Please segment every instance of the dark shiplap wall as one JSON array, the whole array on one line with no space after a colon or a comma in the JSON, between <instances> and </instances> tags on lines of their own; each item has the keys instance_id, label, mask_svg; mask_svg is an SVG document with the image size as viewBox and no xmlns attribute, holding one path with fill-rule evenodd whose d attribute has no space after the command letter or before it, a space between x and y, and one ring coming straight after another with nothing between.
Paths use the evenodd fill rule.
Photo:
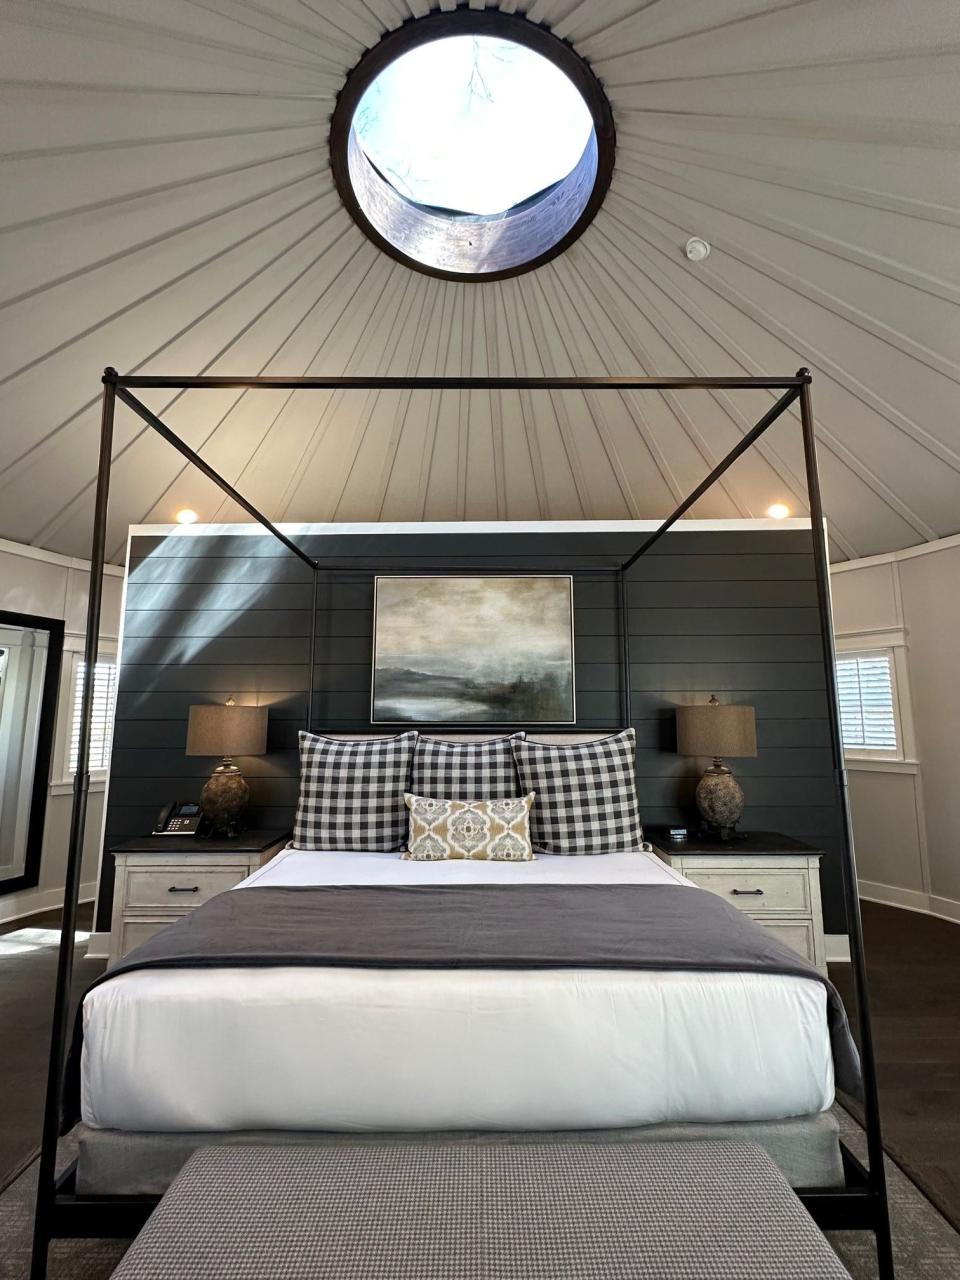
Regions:
<instances>
[{"instance_id":1,"label":"dark shiplap wall","mask_svg":"<svg viewBox=\"0 0 960 1280\"><path fill-rule=\"evenodd\" d=\"M632 720L638 732L637 783L646 822L692 820L697 763L675 755L674 706L704 700L711 694L757 707L759 756L733 763L747 794L746 826L791 834L826 849L823 879L827 932L843 931L839 860L840 818L832 776L810 533L784 529L670 533L632 568L629 584ZM136 537L132 542L113 759L107 811L106 848L149 830L158 809L170 798L196 798L211 762L184 756L188 707L229 696L270 705L269 755L242 763L252 789L251 826L282 827L291 821L297 797L297 734L306 718L312 588L309 570L268 535L256 536ZM618 591L612 568L637 546L636 534L572 533L305 536L301 542L310 553L346 569L323 574L320 587L314 727L342 730L368 727L374 574L378 572L566 571L574 575L578 726L586 728L621 727ZM108 928L113 866L105 857L97 928Z\"/></svg>"}]
</instances>

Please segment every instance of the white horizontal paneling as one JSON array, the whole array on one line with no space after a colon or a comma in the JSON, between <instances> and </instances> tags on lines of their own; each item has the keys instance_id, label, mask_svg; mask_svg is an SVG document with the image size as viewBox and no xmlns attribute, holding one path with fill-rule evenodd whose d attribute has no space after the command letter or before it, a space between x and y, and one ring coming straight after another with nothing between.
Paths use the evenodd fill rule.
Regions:
<instances>
[{"instance_id":1,"label":"white horizontal paneling","mask_svg":"<svg viewBox=\"0 0 960 1280\"><path fill-rule=\"evenodd\" d=\"M156 5L144 0L7 0L0 8L0 534L72 555L88 553L102 366L165 373L601 374L605 373L754 374L813 368L825 498L837 556L869 555L955 533L960 525L960 433L955 410L960 364L960 75L960 10L950 1L777 4L769 0L685 0L654 6L639 0L534 0L527 13L572 41L603 77L618 125L618 161L610 194L592 227L563 257L520 279L480 285L432 281L378 254L341 208L329 175L326 122L345 73L383 31L430 8L419 0L285 0L267 7L234 0ZM148 397L151 406L275 521L618 519L661 517L706 474L770 403L763 394L197 393ZM216 489L123 411L118 414L109 552L118 562L129 523L166 520L187 504L208 521L238 517ZM777 499L804 514L803 462L795 422L778 424L695 508L705 518L756 517ZM694 233L714 246L705 263L688 263L681 246Z\"/></svg>"}]
</instances>

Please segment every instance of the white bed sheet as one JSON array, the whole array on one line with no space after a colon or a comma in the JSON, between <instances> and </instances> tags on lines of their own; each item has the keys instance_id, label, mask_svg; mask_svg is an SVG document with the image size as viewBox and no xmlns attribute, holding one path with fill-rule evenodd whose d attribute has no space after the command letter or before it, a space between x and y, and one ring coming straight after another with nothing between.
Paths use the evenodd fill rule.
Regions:
<instances>
[{"instance_id":1,"label":"white bed sheet","mask_svg":"<svg viewBox=\"0 0 960 1280\"><path fill-rule=\"evenodd\" d=\"M822 983L781 975L577 970L525 971L272 968L132 972L99 986L85 999L81 1116L91 1127L160 1131L258 1129L380 1130L605 1128L668 1122L769 1120L817 1112L833 1102L834 1082ZM676 883L679 891L700 891L653 855L623 854L577 858L544 857L527 864L402 862L396 855L288 850L246 880L237 891L252 885L553 882L572 883Z\"/></svg>"},{"instance_id":2,"label":"white bed sheet","mask_svg":"<svg viewBox=\"0 0 960 1280\"><path fill-rule=\"evenodd\" d=\"M359 885L549 883L582 884L630 884L675 883L692 886L692 883L652 853L613 853L599 856L565 857L541 854L532 862L511 862L459 859L428 861L403 861L397 853L309 852L289 847L238 885L238 889L259 885Z\"/></svg>"}]
</instances>

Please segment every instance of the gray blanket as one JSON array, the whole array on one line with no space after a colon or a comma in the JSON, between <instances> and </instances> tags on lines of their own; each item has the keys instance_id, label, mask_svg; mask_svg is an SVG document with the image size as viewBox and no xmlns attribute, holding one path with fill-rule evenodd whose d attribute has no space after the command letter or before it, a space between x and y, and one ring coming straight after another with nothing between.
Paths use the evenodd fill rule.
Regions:
<instances>
[{"instance_id":1,"label":"gray blanket","mask_svg":"<svg viewBox=\"0 0 960 1280\"><path fill-rule=\"evenodd\" d=\"M126 972L159 968L197 968L303 966L319 967L531 969L550 968L756 972L799 976L825 985L837 1087L858 1097L861 1092L859 1060L840 997L833 986L806 960L724 900L708 892L671 885L522 885L511 886L259 887L222 893L136 948L90 987ZM78 1111L81 1022L78 1017L67 1077L66 1119L72 1122Z\"/></svg>"}]
</instances>

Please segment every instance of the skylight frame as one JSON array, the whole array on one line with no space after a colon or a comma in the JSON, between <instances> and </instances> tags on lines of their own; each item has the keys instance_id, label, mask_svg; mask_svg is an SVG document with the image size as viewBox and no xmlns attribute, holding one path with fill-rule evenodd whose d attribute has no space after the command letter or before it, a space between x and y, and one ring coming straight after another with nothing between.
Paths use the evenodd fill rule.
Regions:
<instances>
[{"instance_id":1,"label":"skylight frame","mask_svg":"<svg viewBox=\"0 0 960 1280\"><path fill-rule=\"evenodd\" d=\"M336 186L346 209L367 237L388 256L423 274L444 279L477 283L506 279L531 271L560 255L581 236L602 205L612 179L616 152L616 132L612 109L598 77L571 45L546 28L516 14L464 8L413 19L387 34L363 54L340 91L331 119L329 138L330 164ZM572 189L595 162L590 193L574 222L556 241L531 253L531 257L488 271L459 271L433 265L411 255L385 235L369 217L351 171L358 163L359 144L353 130L353 117L368 88L386 68L409 51L431 41L473 35L501 39L522 45L548 60L566 75L585 102L593 122L593 135L578 165L550 193L569 182ZM425 234L438 215L407 199L362 155L364 178L381 182L403 205L403 213L414 227L422 220ZM548 193L517 206L531 220L540 206L547 213ZM451 237L455 226L468 226L471 220L455 215L450 218ZM477 216L475 223L495 221L505 215Z\"/></svg>"}]
</instances>

